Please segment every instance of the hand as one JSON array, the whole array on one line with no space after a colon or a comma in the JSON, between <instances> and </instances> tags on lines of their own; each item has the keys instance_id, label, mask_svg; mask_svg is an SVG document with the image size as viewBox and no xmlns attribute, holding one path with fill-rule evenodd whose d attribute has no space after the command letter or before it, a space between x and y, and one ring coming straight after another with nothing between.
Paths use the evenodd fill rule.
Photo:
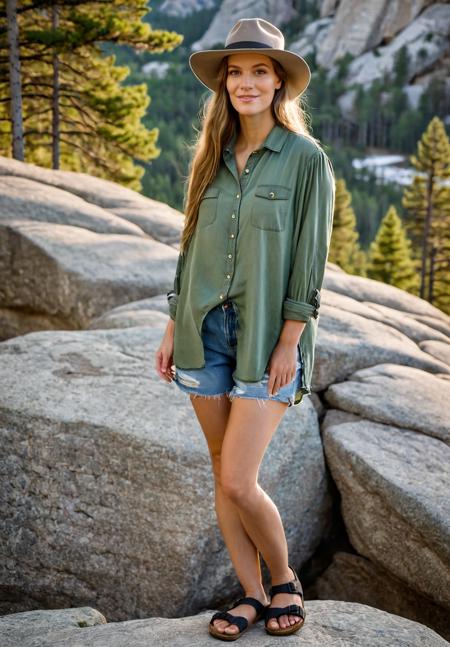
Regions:
<instances>
[{"instance_id":1,"label":"hand","mask_svg":"<svg viewBox=\"0 0 450 647\"><path fill-rule=\"evenodd\" d=\"M297 345L295 344L279 341L272 354L267 369L269 373L268 392L269 396L276 396L280 388L294 380L297 369Z\"/></svg>"},{"instance_id":2,"label":"hand","mask_svg":"<svg viewBox=\"0 0 450 647\"><path fill-rule=\"evenodd\" d=\"M163 339L155 354L155 367L159 376L167 382L172 382L174 376L174 372L172 368L173 364L174 332L174 321L170 318Z\"/></svg>"}]
</instances>

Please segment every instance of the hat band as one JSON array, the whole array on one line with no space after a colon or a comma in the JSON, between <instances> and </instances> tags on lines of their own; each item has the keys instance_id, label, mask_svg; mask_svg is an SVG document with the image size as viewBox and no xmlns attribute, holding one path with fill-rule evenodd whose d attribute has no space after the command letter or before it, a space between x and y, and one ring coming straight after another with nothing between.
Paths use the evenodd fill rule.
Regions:
<instances>
[{"instance_id":1,"label":"hat band","mask_svg":"<svg viewBox=\"0 0 450 647\"><path fill-rule=\"evenodd\" d=\"M225 49L242 48L267 48L272 49L271 46L264 43L259 42L255 41L239 41L234 43L233 43L226 46Z\"/></svg>"}]
</instances>

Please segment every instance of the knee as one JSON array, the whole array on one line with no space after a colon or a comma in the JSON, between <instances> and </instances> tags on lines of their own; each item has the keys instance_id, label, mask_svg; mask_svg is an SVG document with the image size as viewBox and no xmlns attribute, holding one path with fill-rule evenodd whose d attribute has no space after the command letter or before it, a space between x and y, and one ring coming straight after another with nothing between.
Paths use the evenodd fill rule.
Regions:
<instances>
[{"instance_id":1,"label":"knee","mask_svg":"<svg viewBox=\"0 0 450 647\"><path fill-rule=\"evenodd\" d=\"M244 507L252 502L255 489L254 486L243 480L235 474L229 476L223 471L220 482L223 493L234 503L240 507Z\"/></svg>"}]
</instances>

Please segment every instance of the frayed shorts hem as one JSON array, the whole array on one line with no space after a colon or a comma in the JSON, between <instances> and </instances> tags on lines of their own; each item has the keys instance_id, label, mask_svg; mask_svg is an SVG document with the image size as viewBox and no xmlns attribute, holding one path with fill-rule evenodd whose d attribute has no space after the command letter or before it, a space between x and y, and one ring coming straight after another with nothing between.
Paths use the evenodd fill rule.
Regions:
<instances>
[{"instance_id":1,"label":"frayed shorts hem","mask_svg":"<svg viewBox=\"0 0 450 647\"><path fill-rule=\"evenodd\" d=\"M294 405L294 396L284 397L275 396L263 398L257 396L247 395L239 393L235 393L235 391L238 387L234 386L231 390L215 394L204 394L196 392L191 389L186 387L175 380L178 387L183 392L196 398L210 399L214 399L218 400L226 395L231 402L236 398L245 399L257 400L261 406L264 406L265 402L270 401L278 401L288 405L289 407Z\"/></svg>"}]
</instances>

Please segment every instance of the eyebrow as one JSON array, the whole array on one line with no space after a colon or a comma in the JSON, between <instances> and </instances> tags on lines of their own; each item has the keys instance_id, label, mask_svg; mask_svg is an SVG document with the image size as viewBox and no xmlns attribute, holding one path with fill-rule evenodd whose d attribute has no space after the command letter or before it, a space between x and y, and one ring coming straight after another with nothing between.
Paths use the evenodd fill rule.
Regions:
<instances>
[{"instance_id":1,"label":"eyebrow","mask_svg":"<svg viewBox=\"0 0 450 647\"><path fill-rule=\"evenodd\" d=\"M269 67L266 63L260 62L262 63L258 63L251 66L254 67L264 66L269 68ZM229 64L228 67L229 68L234 67L240 69L241 69L241 67L237 65L233 64Z\"/></svg>"}]
</instances>

